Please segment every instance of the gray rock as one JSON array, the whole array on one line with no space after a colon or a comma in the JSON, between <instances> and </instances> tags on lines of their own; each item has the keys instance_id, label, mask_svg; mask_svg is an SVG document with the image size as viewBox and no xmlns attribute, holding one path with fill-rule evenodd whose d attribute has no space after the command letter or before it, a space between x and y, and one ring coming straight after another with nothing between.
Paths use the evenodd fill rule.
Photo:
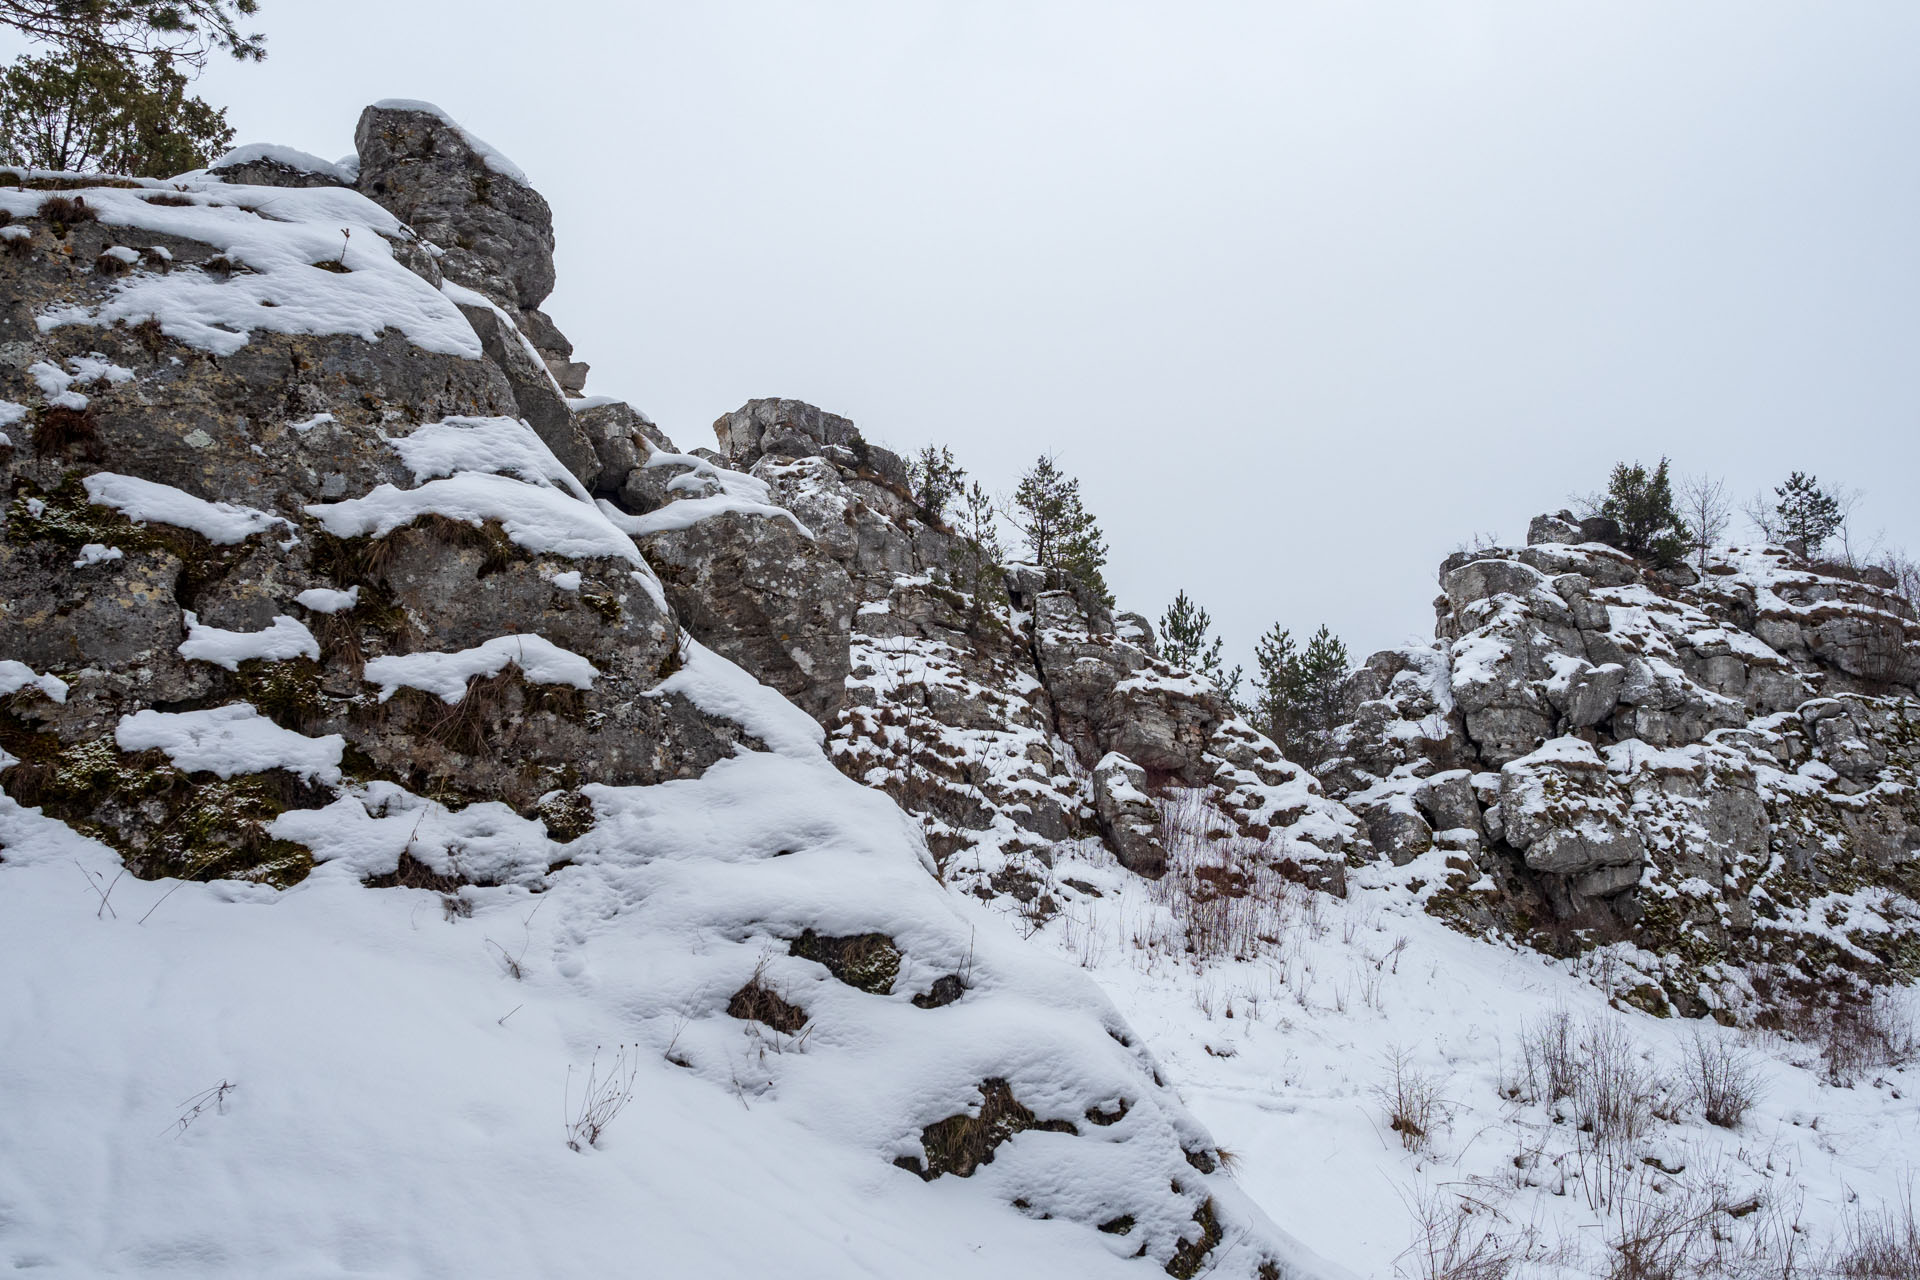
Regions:
<instances>
[{"instance_id":1,"label":"gray rock","mask_svg":"<svg viewBox=\"0 0 1920 1280\"><path fill-rule=\"evenodd\" d=\"M1503 559L1478 559L1470 562L1446 574L1441 586L1454 611L1460 613L1473 603L1501 594L1511 594L1525 598L1546 582L1545 576L1538 570L1516 561Z\"/></svg>"},{"instance_id":2,"label":"gray rock","mask_svg":"<svg viewBox=\"0 0 1920 1280\"><path fill-rule=\"evenodd\" d=\"M512 308L536 308L552 291L554 280L552 213L540 194L489 165L459 130L431 112L372 107L363 111L354 134L360 165L358 189L446 251L439 264L446 277Z\"/></svg>"},{"instance_id":3,"label":"gray rock","mask_svg":"<svg viewBox=\"0 0 1920 1280\"><path fill-rule=\"evenodd\" d=\"M308 188L346 185L330 165L322 171L293 162L297 153L277 149L272 156L250 152L251 148L235 153L236 159L218 161L207 170L210 175L232 184L292 188Z\"/></svg>"},{"instance_id":4,"label":"gray rock","mask_svg":"<svg viewBox=\"0 0 1920 1280\"><path fill-rule=\"evenodd\" d=\"M714 428L719 452L728 460L726 464L740 470L749 470L763 457L770 455L796 458L823 454L831 446L847 451L860 438L852 421L797 400L769 398L754 400L715 421Z\"/></svg>"},{"instance_id":5,"label":"gray rock","mask_svg":"<svg viewBox=\"0 0 1920 1280\"><path fill-rule=\"evenodd\" d=\"M1375 850L1386 853L1395 866L1406 865L1434 846L1434 828L1400 796L1385 802L1369 806L1356 799L1351 805L1366 822L1369 837Z\"/></svg>"},{"instance_id":6,"label":"gray rock","mask_svg":"<svg viewBox=\"0 0 1920 1280\"><path fill-rule=\"evenodd\" d=\"M1609 663L1598 666L1584 664L1567 682L1558 704L1570 727L1581 728L1602 724L1612 716L1619 701L1627 679L1627 670L1622 664Z\"/></svg>"},{"instance_id":7,"label":"gray rock","mask_svg":"<svg viewBox=\"0 0 1920 1280\"><path fill-rule=\"evenodd\" d=\"M1501 809L1505 841L1522 852L1530 870L1561 876L1579 876L1603 867L1641 865L1648 855L1645 844L1631 820L1627 806L1592 747L1576 739L1560 738L1530 756L1507 763L1501 770Z\"/></svg>"},{"instance_id":8,"label":"gray rock","mask_svg":"<svg viewBox=\"0 0 1920 1280\"><path fill-rule=\"evenodd\" d=\"M1414 801L1436 831L1465 829L1483 835L1485 830L1479 802L1473 789L1471 775L1463 768L1437 774L1424 780L1414 791Z\"/></svg>"},{"instance_id":9,"label":"gray rock","mask_svg":"<svg viewBox=\"0 0 1920 1280\"><path fill-rule=\"evenodd\" d=\"M1570 511L1563 510L1557 513L1536 515L1529 523L1526 540L1529 546L1547 543L1576 543L1582 540L1579 524Z\"/></svg>"},{"instance_id":10,"label":"gray rock","mask_svg":"<svg viewBox=\"0 0 1920 1280\"><path fill-rule=\"evenodd\" d=\"M688 528L651 534L640 540L645 555L661 578L676 615L694 637L736 663L826 725L842 705L849 668L852 592L846 571L784 518L728 512L706 518Z\"/></svg>"},{"instance_id":11,"label":"gray rock","mask_svg":"<svg viewBox=\"0 0 1920 1280\"><path fill-rule=\"evenodd\" d=\"M601 477L602 465L589 441L584 425L570 409L546 366L529 355L512 320L489 307L464 305L459 308L479 336L489 361L505 375L519 416L528 422L560 461L585 484L592 485Z\"/></svg>"},{"instance_id":12,"label":"gray rock","mask_svg":"<svg viewBox=\"0 0 1920 1280\"><path fill-rule=\"evenodd\" d=\"M572 361L573 347L547 314L535 307L521 311L519 319L521 329L539 352L555 381L567 395L577 397L583 392L589 367L586 363Z\"/></svg>"},{"instance_id":13,"label":"gray rock","mask_svg":"<svg viewBox=\"0 0 1920 1280\"><path fill-rule=\"evenodd\" d=\"M622 401L602 401L570 406L573 424L597 463L594 475L581 479L596 496L612 497L622 493L631 472L643 467L655 450L673 452L670 440L646 416ZM663 493L659 499L628 507L637 513L651 510L666 501Z\"/></svg>"},{"instance_id":14,"label":"gray rock","mask_svg":"<svg viewBox=\"0 0 1920 1280\"><path fill-rule=\"evenodd\" d=\"M1115 751L1100 759L1092 774L1096 812L1104 834L1123 866L1137 874L1156 879L1165 874L1168 856L1159 839L1160 813L1148 790L1147 772L1125 756Z\"/></svg>"}]
</instances>

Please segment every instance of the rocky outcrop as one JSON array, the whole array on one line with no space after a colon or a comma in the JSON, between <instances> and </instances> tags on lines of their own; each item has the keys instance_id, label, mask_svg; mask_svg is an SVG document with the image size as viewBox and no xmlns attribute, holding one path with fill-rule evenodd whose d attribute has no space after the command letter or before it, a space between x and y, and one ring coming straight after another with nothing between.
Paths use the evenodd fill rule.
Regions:
<instances>
[{"instance_id":1,"label":"rocky outcrop","mask_svg":"<svg viewBox=\"0 0 1920 1280\"><path fill-rule=\"evenodd\" d=\"M842 567L817 549L812 538L791 520L728 511L680 528L645 535L640 541L685 626L700 640L734 661L818 719L830 723L844 699L851 625L850 583Z\"/></svg>"},{"instance_id":2,"label":"rocky outcrop","mask_svg":"<svg viewBox=\"0 0 1920 1280\"><path fill-rule=\"evenodd\" d=\"M552 285L551 217L511 164L424 103L380 103L360 120L358 172L271 149L168 184L27 179L0 192L0 468L9 489L0 534L0 785L7 793L5 876L48 858L15 849L22 833L147 878L237 882L219 894L253 900L312 876L340 911L365 889L434 891L435 918L541 895L549 990L569 989L565 1038L591 1042L578 1013L605 987L603 1016L647 1044L634 1063L778 1107L843 1152L824 1164L982 1179L990 1199L1085 1234L1124 1215L1128 1252L1181 1275L1206 1265L1243 1277L1304 1273L1311 1265L1222 1177L1209 1140L1098 992L1059 968L1035 975L1017 938L976 928L944 898L931 848L962 886L1043 916L1069 887L1044 880L1049 847L1074 841L1153 874L1152 834L1166 786L1211 787L1269 824L1274 854L1313 860L1338 845L1334 810L1312 786L1100 610L1051 619L1044 641L994 590L958 590L951 533L910 499L905 466L836 417L790 402L757 402L722 422L723 454L684 454L630 405L575 397L583 367L537 307ZM845 1028L771 1063L749 1048L812 1023ZM1073 743L1140 751L1147 769L1113 756L1098 779ZM1051 672L1074 689L1065 712L1046 686ZM978 1124L982 1094L1010 1124ZM1098 675L1065 653L1100 652ZM953 1034L999 1024L1019 1036Z\"/></svg>"},{"instance_id":3,"label":"rocky outcrop","mask_svg":"<svg viewBox=\"0 0 1920 1280\"><path fill-rule=\"evenodd\" d=\"M1138 874L1157 879L1167 871L1167 855L1159 837L1160 811L1149 793L1147 772L1119 752L1110 752L1097 763L1092 772L1094 805L1103 833L1124 867Z\"/></svg>"},{"instance_id":4,"label":"rocky outcrop","mask_svg":"<svg viewBox=\"0 0 1920 1280\"><path fill-rule=\"evenodd\" d=\"M1170 862L1159 841L1160 809L1176 792L1195 792L1299 878L1338 891L1345 858L1367 847L1361 825L1228 709L1208 683L1159 661L1146 619L1120 614L1082 583L1035 566L1015 565L981 589L951 531L912 500L899 456L864 439L851 421L798 401L753 400L714 423L721 475L764 484L764 500L792 514L845 574L852 618L844 705L831 721L830 749L848 775L884 789L919 819L951 882L988 899L1005 899L1042 915L1080 892L1052 871L1062 852L1095 848L1141 875L1162 875ZM629 505L669 500L656 471L634 480ZM806 706L826 705L825 691L815 691Z\"/></svg>"},{"instance_id":5,"label":"rocky outcrop","mask_svg":"<svg viewBox=\"0 0 1920 1280\"><path fill-rule=\"evenodd\" d=\"M1869 575L1807 564L1785 548L1727 548L1709 554L1703 571L1642 565L1613 545L1618 531L1562 513L1534 519L1527 546L1458 553L1441 567L1436 645L1374 655L1353 678L1337 756L1319 771L1331 792L1365 818L1374 844L1399 864L1442 868L1427 905L1475 930L1505 928L1552 950L1619 938L1666 958L1666 971L1640 974L1640 1002L1698 1014L1715 1002L1749 1000L1745 966L1779 964L1808 982L1847 968L1869 979L1919 973L1920 912L1909 898L1916 856L1914 718L1920 715L1920 627L1909 604ZM1859 916L1883 889L1895 895L1873 903L1874 923L1835 939L1819 912Z\"/></svg>"},{"instance_id":6,"label":"rocky outcrop","mask_svg":"<svg viewBox=\"0 0 1920 1280\"><path fill-rule=\"evenodd\" d=\"M388 101L366 108L355 129L359 189L439 247L441 270L448 279L484 294L504 306L534 309L551 293L555 280L552 210L516 168L432 106L422 103Z\"/></svg>"}]
</instances>

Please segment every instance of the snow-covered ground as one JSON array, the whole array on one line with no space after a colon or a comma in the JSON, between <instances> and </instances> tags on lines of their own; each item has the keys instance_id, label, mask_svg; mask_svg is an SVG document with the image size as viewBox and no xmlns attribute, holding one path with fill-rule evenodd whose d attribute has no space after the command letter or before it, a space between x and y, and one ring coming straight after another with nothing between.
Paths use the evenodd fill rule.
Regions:
<instances>
[{"instance_id":1,"label":"snow-covered ground","mask_svg":"<svg viewBox=\"0 0 1920 1280\"><path fill-rule=\"evenodd\" d=\"M692 643L668 687L766 742L689 780L648 787L589 787L599 824L564 848L498 803L451 811L386 782L349 787L332 805L284 814L275 829L312 847L319 868L294 889L131 879L108 847L0 796L0 1233L0 1263L47 1276L1080 1276L1158 1274L1205 1204L1224 1230L1210 1272L1334 1276L1276 1232L1228 1178L1205 1169L1212 1143L1097 989L1063 960L1026 945L985 908L943 891L908 820L885 796L844 779L825 759L819 726L728 662ZM922 1156L921 1129L952 1114L991 1077L1047 1122L1087 1116L1076 1132L1024 1132L968 1177L916 1178L891 1161ZM833 937L883 931L897 949L898 976L880 990L858 989L783 944L814 926ZM467 871L495 888L369 889L362 879L396 871L404 853L438 874ZM809 1019L793 1034L730 1014L729 992L772 990ZM252 741L182 731L171 749L244 754ZM285 753L277 741L257 745L262 769ZM958 978L946 1003L913 998Z\"/></svg>"},{"instance_id":2,"label":"snow-covered ground","mask_svg":"<svg viewBox=\"0 0 1920 1280\"><path fill-rule=\"evenodd\" d=\"M1610 1274L1612 1242L1689 1226L1695 1257L1717 1250L1723 1269L1690 1275L1817 1276L1866 1218L1904 1209L1920 1148L1920 1072L1868 1064L1849 1088L1830 1084L1818 1044L1701 1021L1663 1020L1605 999L1604 957L1568 962L1463 936L1420 911L1408 883L1436 877L1436 867L1362 868L1346 901L1256 876L1265 907L1243 898L1196 914L1177 890L1130 877L1097 847L1056 861L1051 877L1098 890L1065 894L1066 911L1032 933L1090 970L1169 1070L1187 1102L1233 1157L1235 1177L1284 1227L1324 1256L1366 1276L1519 1275L1555 1280ZM1639 1134L1597 1152L1578 1098L1547 1106L1527 1080L1526 1051L1563 1016L1578 1067L1613 1051L1615 1076L1645 1091ZM1757 1100L1734 1129L1707 1123L1686 1082L1703 1045L1708 1059L1749 1069ZM1390 1098L1425 1094L1432 1109L1426 1137L1409 1142L1391 1128ZM1513 1257L1516 1269L1447 1272L1439 1259L1458 1225L1457 1262L1490 1232L1482 1257ZM1203 959L1185 953L1186 919L1240 954ZM1891 1019L1914 1016L1910 992L1890 997Z\"/></svg>"}]
</instances>

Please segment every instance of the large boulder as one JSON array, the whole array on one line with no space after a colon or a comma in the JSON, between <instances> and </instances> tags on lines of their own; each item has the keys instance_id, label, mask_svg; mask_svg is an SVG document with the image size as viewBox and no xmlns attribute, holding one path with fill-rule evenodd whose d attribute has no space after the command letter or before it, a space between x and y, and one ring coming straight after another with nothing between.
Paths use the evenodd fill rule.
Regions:
<instances>
[{"instance_id":1,"label":"large boulder","mask_svg":"<svg viewBox=\"0 0 1920 1280\"><path fill-rule=\"evenodd\" d=\"M737 469L748 470L765 455L800 457L818 455L828 448L849 449L861 438L851 420L798 400L779 398L758 398L717 419L713 426L719 452Z\"/></svg>"},{"instance_id":2,"label":"large boulder","mask_svg":"<svg viewBox=\"0 0 1920 1280\"><path fill-rule=\"evenodd\" d=\"M364 109L354 133L360 164L358 190L406 222L445 252L439 263L445 276L508 307L534 309L551 293L555 280L552 210L516 166L431 104L389 99Z\"/></svg>"},{"instance_id":3,"label":"large boulder","mask_svg":"<svg viewBox=\"0 0 1920 1280\"><path fill-rule=\"evenodd\" d=\"M662 581L675 613L694 636L788 698L823 724L831 723L845 696L852 612L851 585L843 568L819 550L814 540L787 517L725 511L679 527L646 534L639 543Z\"/></svg>"},{"instance_id":4,"label":"large boulder","mask_svg":"<svg viewBox=\"0 0 1920 1280\"><path fill-rule=\"evenodd\" d=\"M1646 844L1635 827L1624 798L1609 777L1607 767L1592 745L1578 738L1561 737L1502 767L1500 778L1500 816L1506 842L1522 853L1527 869L1560 879L1572 898L1603 898L1634 886L1647 856Z\"/></svg>"},{"instance_id":5,"label":"large boulder","mask_svg":"<svg viewBox=\"0 0 1920 1280\"><path fill-rule=\"evenodd\" d=\"M1147 772L1118 752L1109 752L1093 769L1094 806L1103 832L1122 865L1138 874L1157 879L1167 870L1167 854L1159 838L1160 818L1159 808L1149 793Z\"/></svg>"}]
</instances>

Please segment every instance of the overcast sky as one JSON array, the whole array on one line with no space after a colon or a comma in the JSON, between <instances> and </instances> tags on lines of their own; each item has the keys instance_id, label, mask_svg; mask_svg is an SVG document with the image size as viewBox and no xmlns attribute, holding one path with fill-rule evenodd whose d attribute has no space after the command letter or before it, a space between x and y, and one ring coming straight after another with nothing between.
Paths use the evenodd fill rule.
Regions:
<instances>
[{"instance_id":1,"label":"overcast sky","mask_svg":"<svg viewBox=\"0 0 1920 1280\"><path fill-rule=\"evenodd\" d=\"M1636 458L1721 474L1744 495L1798 467L1865 491L1862 523L1920 552L1920 7L1909 0L1549 3L1048 2L842 3L457 3L264 0L269 62L214 70L201 85L249 140L345 154L360 106L387 95L434 100L520 163L555 209L560 283L547 308L593 367L588 390L631 399L687 447L712 444L711 420L754 396L797 396L853 418L869 438L904 452L933 440L1002 492L1042 450L1078 476L1111 541L1110 579L1123 605L1155 616L1184 585L1244 652L1265 625L1331 623L1357 654L1430 633L1435 564L1478 532L1519 540L1529 515L1599 486L1615 459Z\"/></svg>"}]
</instances>

